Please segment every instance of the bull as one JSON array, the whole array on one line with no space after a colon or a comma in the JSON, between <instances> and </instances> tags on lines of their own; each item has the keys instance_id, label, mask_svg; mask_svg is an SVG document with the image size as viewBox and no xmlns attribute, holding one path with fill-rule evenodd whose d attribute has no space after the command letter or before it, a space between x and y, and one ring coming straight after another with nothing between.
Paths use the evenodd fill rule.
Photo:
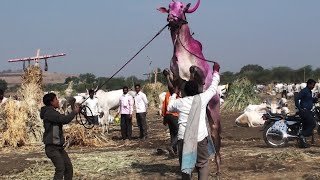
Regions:
<instances>
[{"instance_id":1,"label":"bull","mask_svg":"<svg viewBox=\"0 0 320 180\"><path fill-rule=\"evenodd\" d=\"M186 18L186 13L192 13L196 11L200 4L200 0L198 0L196 4L193 8L190 8L191 4L190 3L184 6L182 2L176 2L174 1L169 4L169 8L161 7L157 9L163 13L168 13L167 20L169 25L172 41L174 47L173 54L170 64L170 69L169 80L173 87L183 89L184 83L192 79L198 81L202 90L206 90L210 85L212 77L212 69L206 61L202 52L202 44L192 37ZM221 160L220 151L221 143L220 104L220 99L219 94L216 94L210 101L208 105L207 114L211 131L211 136L214 142L215 148L216 150L215 159L217 170L217 174L220 174L220 164Z\"/></svg>"}]
</instances>

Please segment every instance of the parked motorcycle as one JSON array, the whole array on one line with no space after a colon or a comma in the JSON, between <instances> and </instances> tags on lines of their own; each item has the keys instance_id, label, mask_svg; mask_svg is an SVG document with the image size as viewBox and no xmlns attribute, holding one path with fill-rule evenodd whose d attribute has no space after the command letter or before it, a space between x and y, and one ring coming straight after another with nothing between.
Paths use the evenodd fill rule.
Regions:
<instances>
[{"instance_id":1,"label":"parked motorcycle","mask_svg":"<svg viewBox=\"0 0 320 180\"><path fill-rule=\"evenodd\" d=\"M303 121L298 114L290 116L284 116L280 114L277 114L267 113L262 116L265 121L263 128L263 138L266 144L271 147L283 147L287 146L289 141L295 140L299 138L298 137L302 130L302 121ZM318 125L318 135L320 132L320 109L319 105L315 105L311 111L312 111L315 117L316 122Z\"/></svg>"}]
</instances>

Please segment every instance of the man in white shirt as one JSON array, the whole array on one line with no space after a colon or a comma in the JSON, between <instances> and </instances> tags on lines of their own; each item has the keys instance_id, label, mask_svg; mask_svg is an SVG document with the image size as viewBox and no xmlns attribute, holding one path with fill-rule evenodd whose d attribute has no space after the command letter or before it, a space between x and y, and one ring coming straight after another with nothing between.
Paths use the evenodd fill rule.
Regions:
<instances>
[{"instance_id":1,"label":"man in white shirt","mask_svg":"<svg viewBox=\"0 0 320 180\"><path fill-rule=\"evenodd\" d=\"M148 101L146 95L142 92L140 90L140 84L136 84L135 87L136 94L134 98L136 111L136 117L138 126L140 130L140 134L139 138L142 139L147 139L147 129L146 114L148 105Z\"/></svg>"},{"instance_id":2,"label":"man in white shirt","mask_svg":"<svg viewBox=\"0 0 320 180\"><path fill-rule=\"evenodd\" d=\"M123 94L120 98L119 103L120 107L119 108L119 112L121 115L121 131L122 139L124 140L128 139L131 140L132 136L132 119L133 105L134 101L131 95L128 94L128 88L129 87L125 86L123 88Z\"/></svg>"},{"instance_id":3,"label":"man in white shirt","mask_svg":"<svg viewBox=\"0 0 320 180\"><path fill-rule=\"evenodd\" d=\"M86 101L86 105L91 109L89 111L87 108L87 115L89 120L89 124L93 124L97 125L99 124L98 119L98 115L100 115L100 108L98 103L98 99L95 97L94 96L94 90L90 89L89 92L89 97Z\"/></svg>"},{"instance_id":4,"label":"man in white shirt","mask_svg":"<svg viewBox=\"0 0 320 180\"><path fill-rule=\"evenodd\" d=\"M168 106L167 110L171 112L178 112L179 114L178 123L179 127L178 134L178 147L179 159L180 167L182 164L182 156L184 140L184 135L186 130L187 122L193 101L195 95L200 95L201 103L199 123L197 138L198 143L197 146L197 158L195 166L198 172L198 179L208 179L209 172L208 165L209 152L208 151L208 136L210 136L208 132L206 118L206 109L208 103L217 92L220 79L219 73L220 67L218 63L214 63L213 70L212 82L208 89L201 93L199 91L199 87L198 82L194 81L188 81L185 85L184 89L186 96L182 98L176 99L176 92L170 97ZM182 179L191 179L190 175L182 172Z\"/></svg>"}]
</instances>

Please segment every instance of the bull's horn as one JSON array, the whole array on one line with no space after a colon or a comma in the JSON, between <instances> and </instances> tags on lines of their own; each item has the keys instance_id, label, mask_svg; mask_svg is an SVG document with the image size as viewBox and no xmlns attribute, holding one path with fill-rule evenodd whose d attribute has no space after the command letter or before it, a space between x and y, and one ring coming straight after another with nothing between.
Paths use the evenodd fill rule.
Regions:
<instances>
[{"instance_id":1,"label":"bull's horn","mask_svg":"<svg viewBox=\"0 0 320 180\"><path fill-rule=\"evenodd\" d=\"M98 84L94 91L95 92L97 92L98 88L99 90L99 86Z\"/></svg>"},{"instance_id":2,"label":"bull's horn","mask_svg":"<svg viewBox=\"0 0 320 180\"><path fill-rule=\"evenodd\" d=\"M200 0L198 0L196 5L191 9L189 9L188 8L187 13L194 13L192 12L196 11L200 4Z\"/></svg>"}]
</instances>

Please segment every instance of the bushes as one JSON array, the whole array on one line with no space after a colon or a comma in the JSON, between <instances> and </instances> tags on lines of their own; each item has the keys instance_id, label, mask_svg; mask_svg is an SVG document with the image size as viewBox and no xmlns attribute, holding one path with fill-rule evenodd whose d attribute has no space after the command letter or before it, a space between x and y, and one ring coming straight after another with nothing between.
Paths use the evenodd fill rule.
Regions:
<instances>
[{"instance_id":1,"label":"bushes","mask_svg":"<svg viewBox=\"0 0 320 180\"><path fill-rule=\"evenodd\" d=\"M222 111L233 112L238 112L243 111L246 106L250 104L256 104L260 102L261 101L260 99L254 91L254 86L248 79L244 78L241 78L234 81L229 89L228 95L224 103L221 107Z\"/></svg>"}]
</instances>

